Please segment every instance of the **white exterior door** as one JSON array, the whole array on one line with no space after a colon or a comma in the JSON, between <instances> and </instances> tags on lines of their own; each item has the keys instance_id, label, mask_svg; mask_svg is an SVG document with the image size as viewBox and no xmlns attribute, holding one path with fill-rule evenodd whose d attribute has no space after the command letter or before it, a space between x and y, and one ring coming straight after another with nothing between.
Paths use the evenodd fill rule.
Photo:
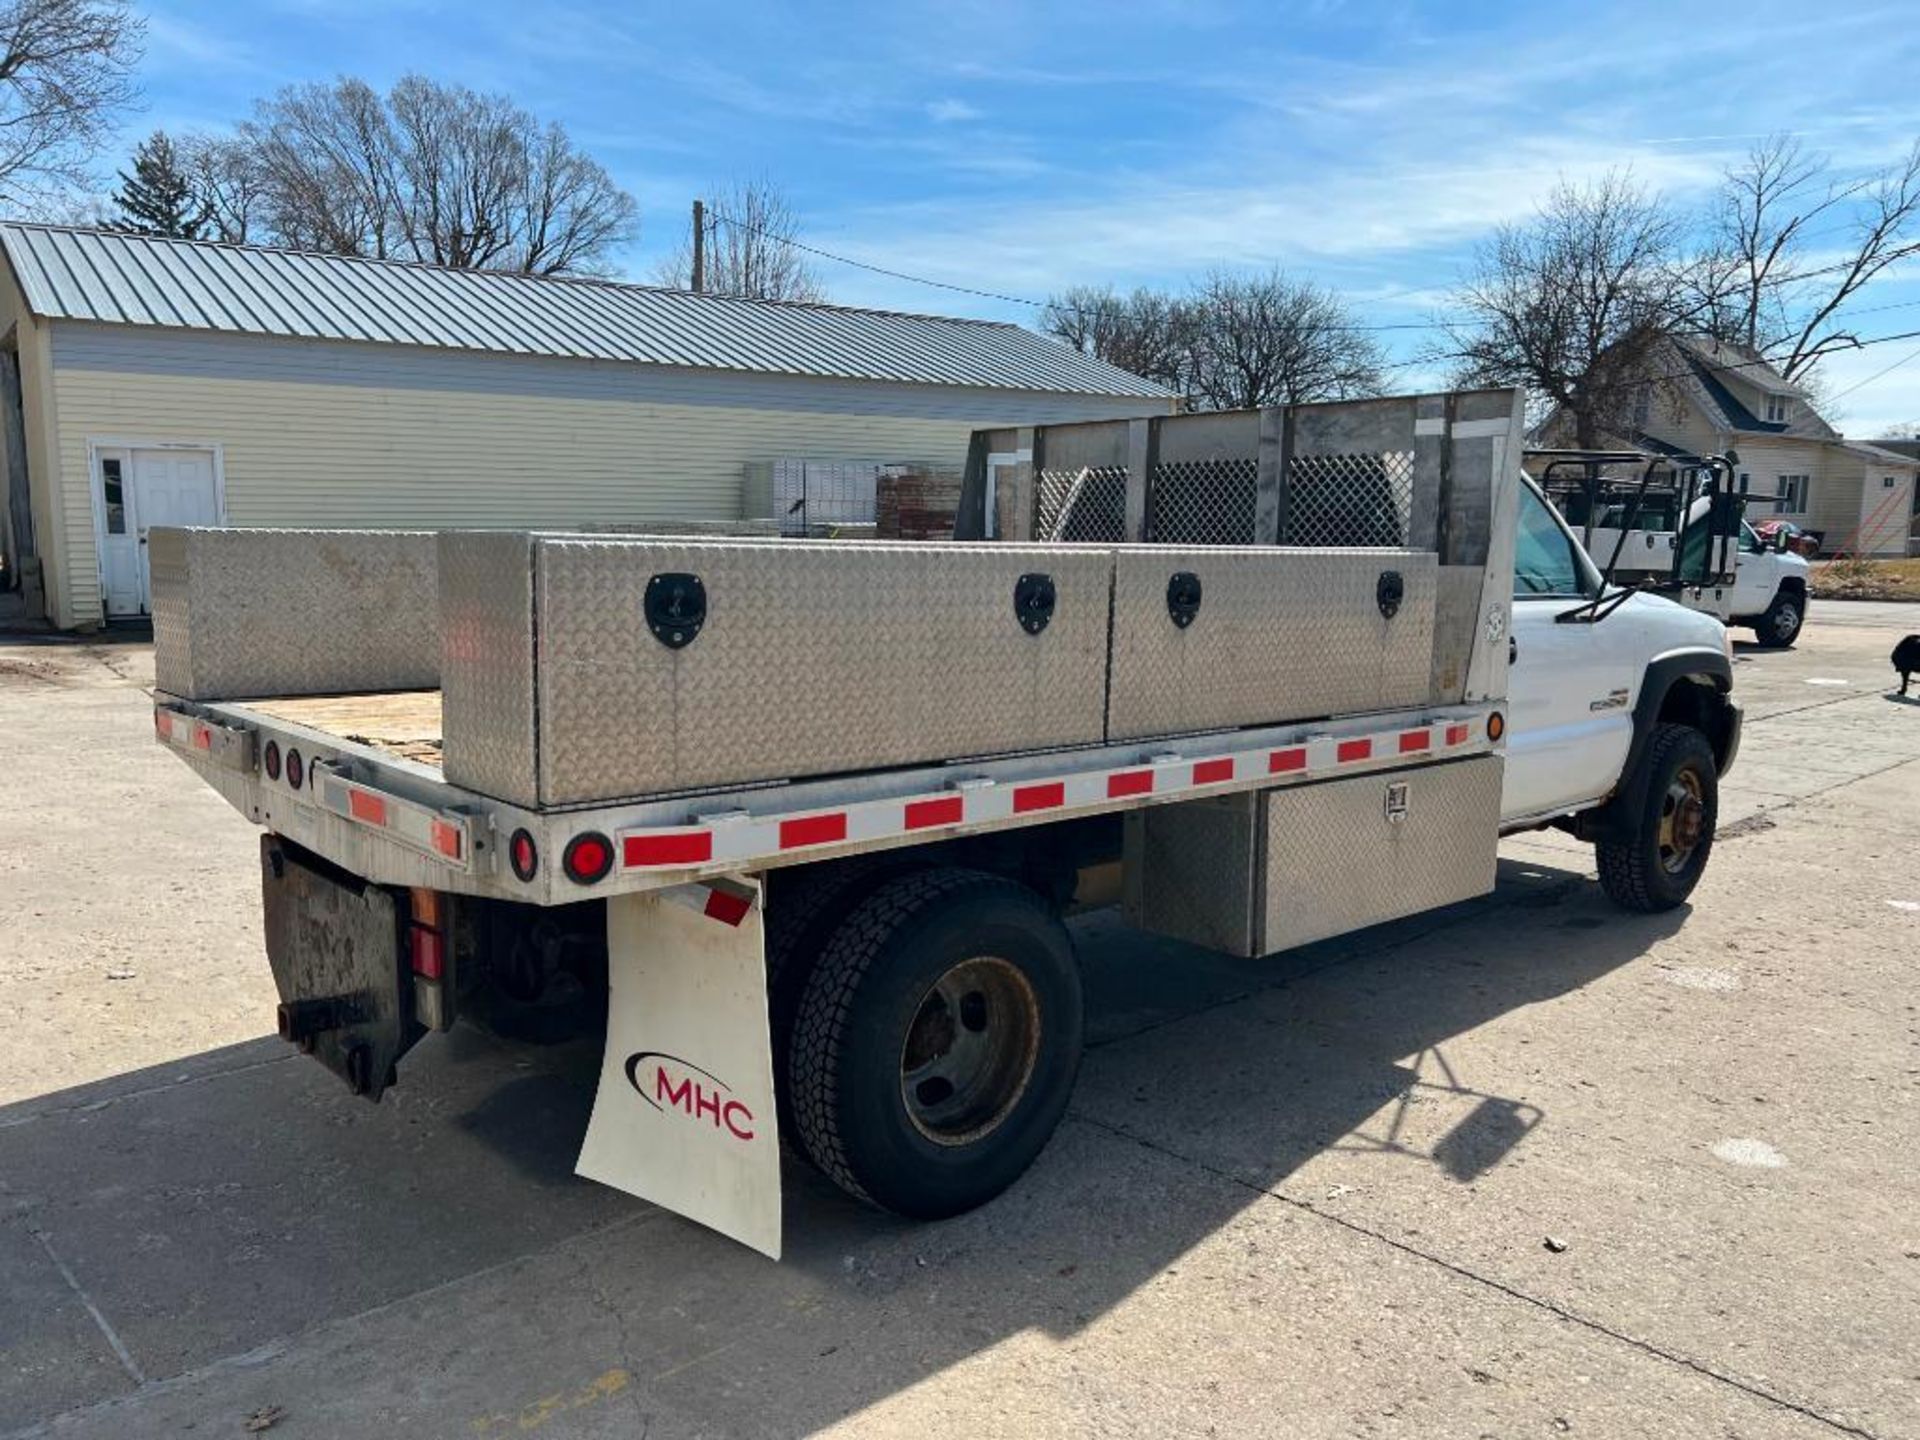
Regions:
<instances>
[{"instance_id":1,"label":"white exterior door","mask_svg":"<svg viewBox=\"0 0 1920 1440\"><path fill-rule=\"evenodd\" d=\"M101 511L102 588L108 617L149 614L151 590L147 560L148 530L155 526L217 525L222 519L214 452L206 449L166 448L101 448L96 451L96 474Z\"/></svg>"}]
</instances>

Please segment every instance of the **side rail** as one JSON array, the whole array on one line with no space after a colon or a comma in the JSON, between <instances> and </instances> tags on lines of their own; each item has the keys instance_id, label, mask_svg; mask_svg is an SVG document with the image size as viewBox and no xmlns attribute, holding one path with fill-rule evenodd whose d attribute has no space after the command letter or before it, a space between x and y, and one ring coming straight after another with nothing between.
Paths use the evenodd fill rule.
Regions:
<instances>
[{"instance_id":1,"label":"side rail","mask_svg":"<svg viewBox=\"0 0 1920 1440\"><path fill-rule=\"evenodd\" d=\"M155 705L156 734L243 814L368 880L551 905L759 872L775 867L1145 807L1497 753L1503 748L1504 716L1493 706L1444 707L831 778L711 794L544 811L497 801L448 783L427 767L394 760L363 746L230 703L203 706L163 699Z\"/></svg>"}]
</instances>

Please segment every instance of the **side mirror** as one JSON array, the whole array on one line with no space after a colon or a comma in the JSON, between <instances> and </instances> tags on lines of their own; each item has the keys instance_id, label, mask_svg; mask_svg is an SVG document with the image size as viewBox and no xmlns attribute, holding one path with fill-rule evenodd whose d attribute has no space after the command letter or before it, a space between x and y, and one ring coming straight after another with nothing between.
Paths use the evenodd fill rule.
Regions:
<instances>
[{"instance_id":1,"label":"side mirror","mask_svg":"<svg viewBox=\"0 0 1920 1440\"><path fill-rule=\"evenodd\" d=\"M1777 553L1787 553L1791 548L1789 530L1783 525L1776 529L1773 536L1773 550Z\"/></svg>"}]
</instances>

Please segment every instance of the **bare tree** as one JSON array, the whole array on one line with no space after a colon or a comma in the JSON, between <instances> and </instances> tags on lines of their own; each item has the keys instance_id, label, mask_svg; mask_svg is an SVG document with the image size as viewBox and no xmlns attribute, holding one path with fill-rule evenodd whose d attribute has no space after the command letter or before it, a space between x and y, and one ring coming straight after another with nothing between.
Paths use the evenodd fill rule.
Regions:
<instances>
[{"instance_id":1,"label":"bare tree","mask_svg":"<svg viewBox=\"0 0 1920 1440\"><path fill-rule=\"evenodd\" d=\"M90 161L111 138L116 120L135 98L132 70L140 57L145 25L123 0L0 0L0 200L17 205L41 199L67 185L86 183Z\"/></svg>"},{"instance_id":2,"label":"bare tree","mask_svg":"<svg viewBox=\"0 0 1920 1440\"><path fill-rule=\"evenodd\" d=\"M234 243L246 243L263 229L262 213L267 199L264 183L253 147L236 138L189 133L179 143L188 176L203 213L201 237Z\"/></svg>"},{"instance_id":3,"label":"bare tree","mask_svg":"<svg viewBox=\"0 0 1920 1440\"><path fill-rule=\"evenodd\" d=\"M704 289L709 292L763 300L818 302L826 299L825 289L803 253L793 247L799 233L798 219L785 195L768 180L735 180L711 194L706 207L709 232L705 249ZM676 288L690 288L693 279L691 236L657 270L660 283Z\"/></svg>"},{"instance_id":4,"label":"bare tree","mask_svg":"<svg viewBox=\"0 0 1920 1440\"><path fill-rule=\"evenodd\" d=\"M1188 391L1195 409L1226 409L1363 397L1381 393L1383 358L1380 349L1335 294L1312 283L1295 281L1276 269L1262 275L1244 276L1215 270L1204 279L1190 303L1194 313Z\"/></svg>"},{"instance_id":5,"label":"bare tree","mask_svg":"<svg viewBox=\"0 0 1920 1440\"><path fill-rule=\"evenodd\" d=\"M1157 291L1139 287L1123 298L1109 287L1077 286L1051 297L1041 317L1041 330L1072 347L1141 377L1186 392L1193 357L1196 315L1192 304Z\"/></svg>"},{"instance_id":6,"label":"bare tree","mask_svg":"<svg viewBox=\"0 0 1920 1440\"><path fill-rule=\"evenodd\" d=\"M1589 448L1626 428L1652 381L1653 360L1661 341L1685 316L1683 273L1676 264L1681 224L1668 207L1617 171L1583 186L1562 181L1530 223L1502 226L1478 254L1451 302L1457 318L1442 323L1447 342L1434 358L1453 360L1463 384L1523 385L1541 402L1560 407L1571 422L1576 445Z\"/></svg>"},{"instance_id":7,"label":"bare tree","mask_svg":"<svg viewBox=\"0 0 1920 1440\"><path fill-rule=\"evenodd\" d=\"M1788 379L1803 382L1826 354L1858 345L1859 336L1842 321L1840 311L1860 290L1892 265L1920 252L1920 142L1898 163L1851 180L1834 177L1827 157L1809 153L1791 136L1772 136L1758 143L1726 174L1709 221L1708 250L1689 277L1700 328L1766 356ZM1847 238L1837 260L1829 255L1816 265L1807 251L1818 221L1843 219Z\"/></svg>"},{"instance_id":8,"label":"bare tree","mask_svg":"<svg viewBox=\"0 0 1920 1440\"><path fill-rule=\"evenodd\" d=\"M637 206L599 164L575 149L561 126L541 124L506 98L407 75L383 98L358 79L288 88L263 104L235 138L238 148L212 157L240 226L290 246L377 257L419 260L459 268L505 269L539 274L604 273L637 228Z\"/></svg>"}]
</instances>

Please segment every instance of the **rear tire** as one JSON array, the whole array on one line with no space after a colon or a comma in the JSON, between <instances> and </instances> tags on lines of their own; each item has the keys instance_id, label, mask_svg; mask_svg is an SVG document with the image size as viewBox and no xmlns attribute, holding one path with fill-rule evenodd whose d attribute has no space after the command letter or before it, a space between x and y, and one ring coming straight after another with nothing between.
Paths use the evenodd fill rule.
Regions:
<instances>
[{"instance_id":1,"label":"rear tire","mask_svg":"<svg viewBox=\"0 0 1920 1440\"><path fill-rule=\"evenodd\" d=\"M1077 1073L1083 1036L1081 984L1066 931L1041 897L1014 882L981 872L940 868L892 878L856 907L828 942L801 995L789 1044L789 1090L794 1131L812 1162L852 1195L912 1219L944 1218L974 1208L1011 1186L1044 1147L1064 1114Z\"/></svg>"},{"instance_id":2,"label":"rear tire","mask_svg":"<svg viewBox=\"0 0 1920 1440\"><path fill-rule=\"evenodd\" d=\"M1765 648L1792 648L1806 620L1806 597L1797 591L1782 590L1777 593L1765 613L1752 623L1758 644Z\"/></svg>"},{"instance_id":3,"label":"rear tire","mask_svg":"<svg viewBox=\"0 0 1920 1440\"><path fill-rule=\"evenodd\" d=\"M1641 762L1646 778L1641 814L1631 820L1631 837L1620 840L1601 839L1596 846L1599 880L1608 897L1624 908L1652 914L1684 904L1703 872L1711 852L1717 821L1717 769L1713 749L1704 735L1688 726L1662 723L1655 727Z\"/></svg>"}]
</instances>

